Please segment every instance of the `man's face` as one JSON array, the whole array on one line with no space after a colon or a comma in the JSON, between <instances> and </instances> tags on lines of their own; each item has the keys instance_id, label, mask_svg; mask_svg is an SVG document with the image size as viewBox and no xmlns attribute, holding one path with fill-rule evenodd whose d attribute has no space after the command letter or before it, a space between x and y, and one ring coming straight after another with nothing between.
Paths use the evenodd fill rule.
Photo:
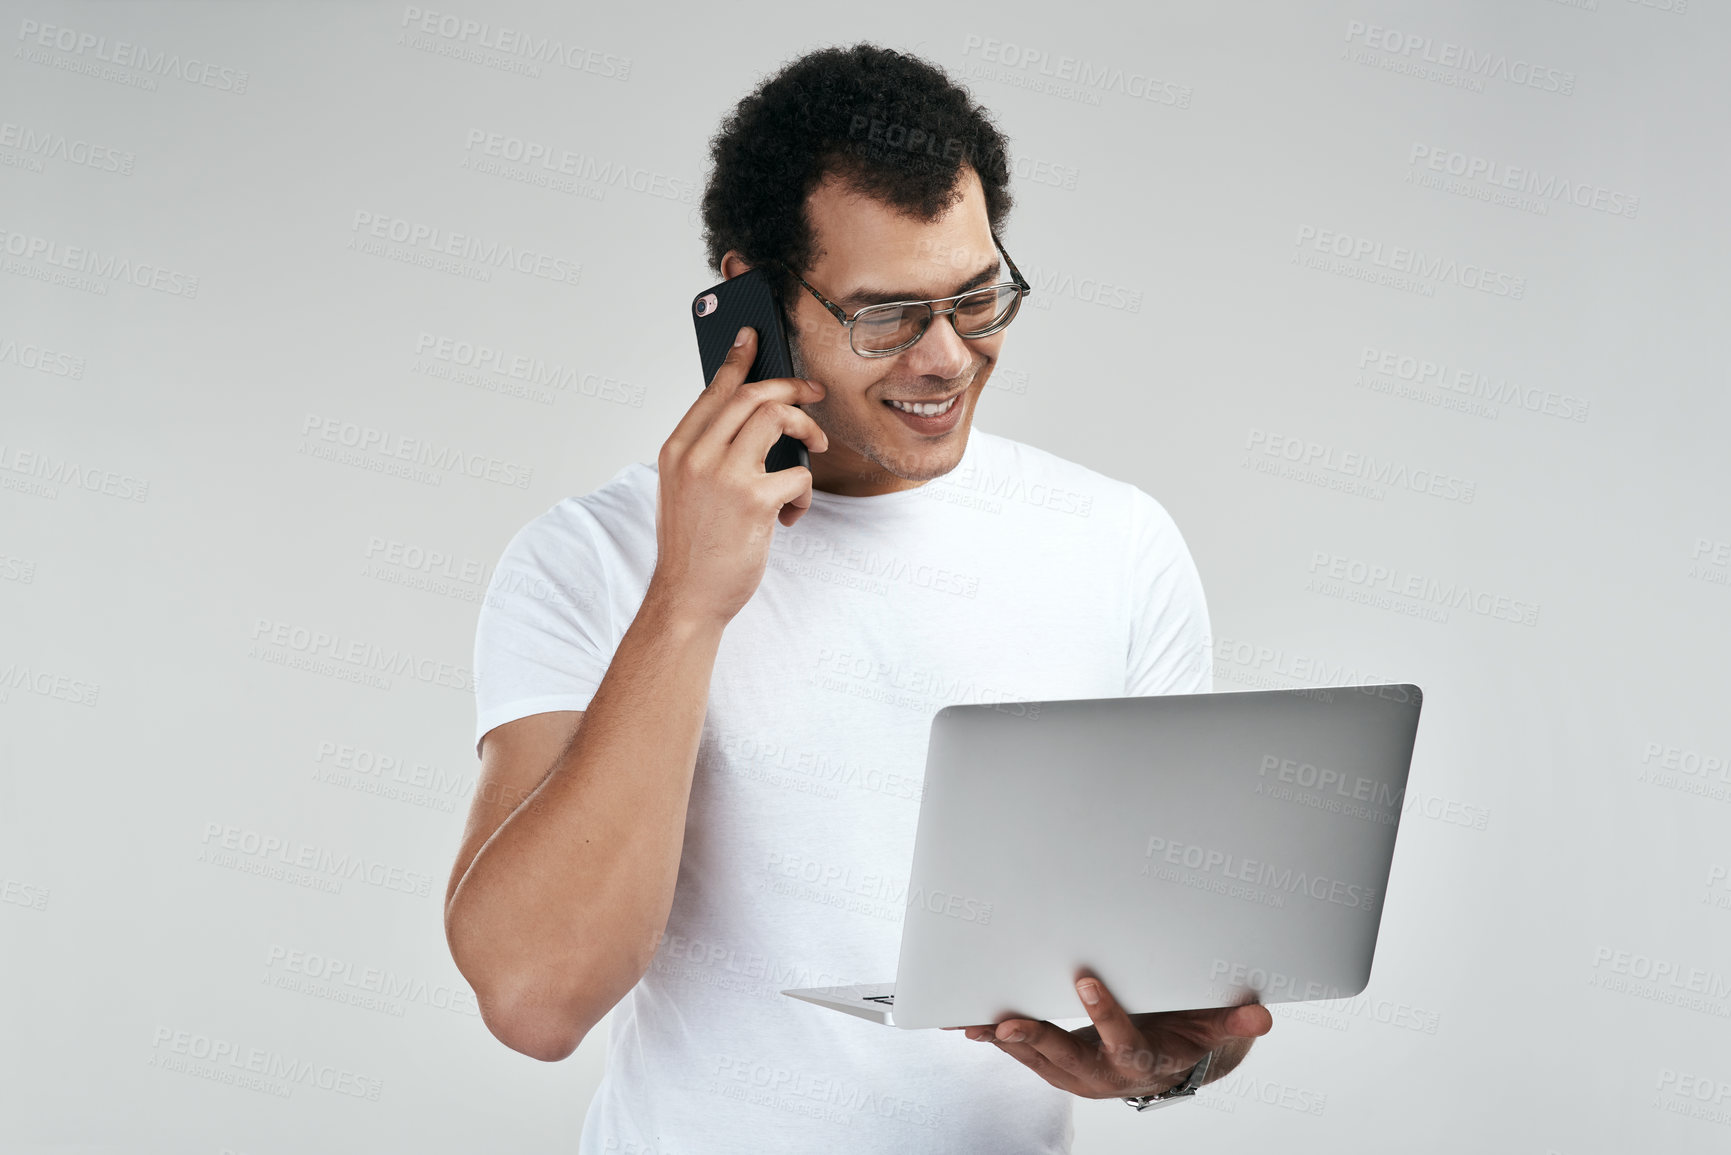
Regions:
<instances>
[{"instance_id":1,"label":"man's face","mask_svg":"<svg viewBox=\"0 0 1731 1155\"><path fill-rule=\"evenodd\" d=\"M790 333L795 375L818 381L827 389L823 400L801 406L829 436L829 450L810 454L815 489L859 497L911 488L954 470L963 455L976 404L995 365L1005 331L965 342L957 334L949 316L936 316L917 344L889 357L865 358L851 350L847 329L809 292L798 286L787 304L794 331ZM982 188L973 169L963 169L964 197L936 221L920 221L827 180L811 192L807 204L819 255L804 279L849 314L873 302L942 298L1007 279L991 235ZM907 419L887 401L936 402L954 396L958 413L943 431L932 431L932 420Z\"/></svg>"}]
</instances>

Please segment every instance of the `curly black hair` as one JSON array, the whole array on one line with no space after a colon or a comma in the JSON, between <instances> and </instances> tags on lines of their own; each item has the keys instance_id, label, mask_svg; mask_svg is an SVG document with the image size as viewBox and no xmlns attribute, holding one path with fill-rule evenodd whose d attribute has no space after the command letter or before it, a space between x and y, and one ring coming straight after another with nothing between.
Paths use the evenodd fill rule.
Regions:
<instances>
[{"instance_id":1,"label":"curly black hair","mask_svg":"<svg viewBox=\"0 0 1731 1155\"><path fill-rule=\"evenodd\" d=\"M722 123L710 146L711 172L701 205L709 264L718 271L725 252L736 249L752 266L766 265L784 304L798 286L776 263L804 273L816 257L815 237L805 211L806 196L827 176L836 175L857 191L924 220L933 220L963 197L962 166L971 166L981 179L990 227L997 232L1011 208L1007 144L987 111L938 67L914 55L866 43L817 50L790 62L740 101Z\"/></svg>"}]
</instances>

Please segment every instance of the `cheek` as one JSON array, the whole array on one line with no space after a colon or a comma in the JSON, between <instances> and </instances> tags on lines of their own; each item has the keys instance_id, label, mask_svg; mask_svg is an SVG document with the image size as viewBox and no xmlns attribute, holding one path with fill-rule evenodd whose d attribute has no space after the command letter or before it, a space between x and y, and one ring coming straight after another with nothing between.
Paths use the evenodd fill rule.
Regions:
<instances>
[{"instance_id":1,"label":"cheek","mask_svg":"<svg viewBox=\"0 0 1731 1155\"><path fill-rule=\"evenodd\" d=\"M852 351L847 330L826 315L821 320L801 324L799 343L806 362L814 367L822 366L826 369L838 369L848 361L857 359Z\"/></svg>"}]
</instances>

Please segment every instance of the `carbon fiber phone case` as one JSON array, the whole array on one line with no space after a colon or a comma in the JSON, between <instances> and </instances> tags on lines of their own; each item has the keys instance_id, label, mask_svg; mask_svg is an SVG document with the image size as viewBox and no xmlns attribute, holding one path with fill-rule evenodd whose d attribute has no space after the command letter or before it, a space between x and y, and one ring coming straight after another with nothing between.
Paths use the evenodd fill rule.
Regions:
<instances>
[{"instance_id":1,"label":"carbon fiber phone case","mask_svg":"<svg viewBox=\"0 0 1731 1155\"><path fill-rule=\"evenodd\" d=\"M791 359L774 292L766 276L755 268L703 291L692 299L692 308L705 386L711 381L725 359L739 328L750 325L758 334L757 356L744 379L748 381L794 376ZM771 448L765 460L765 472L773 472L797 465L809 468L809 455L804 442L783 434Z\"/></svg>"}]
</instances>

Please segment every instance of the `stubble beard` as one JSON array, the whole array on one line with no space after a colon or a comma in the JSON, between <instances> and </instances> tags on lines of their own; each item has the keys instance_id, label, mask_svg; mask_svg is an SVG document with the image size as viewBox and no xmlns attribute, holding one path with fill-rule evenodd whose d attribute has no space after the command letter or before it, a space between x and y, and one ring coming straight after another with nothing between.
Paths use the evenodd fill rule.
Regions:
<instances>
[{"instance_id":1,"label":"stubble beard","mask_svg":"<svg viewBox=\"0 0 1731 1155\"><path fill-rule=\"evenodd\" d=\"M831 408L827 396L819 401L801 404L799 408L811 416L824 431L832 443L844 446L878 467L876 474L860 480L880 480L888 476L922 483L950 473L959 461L952 461L923 454L916 458L898 458L890 448L879 443L870 428L851 419L849 414L839 407ZM798 338L790 335L789 350L794 376L805 378L810 376L800 350ZM967 393L973 393L972 385L987 362L979 357L970 367L966 375L970 383ZM964 396L957 398L956 405L966 404L970 398ZM951 389L963 379L959 377L947 383ZM959 427L954 432L965 435L969 430ZM964 420L971 423L972 413L964 414Z\"/></svg>"}]
</instances>

